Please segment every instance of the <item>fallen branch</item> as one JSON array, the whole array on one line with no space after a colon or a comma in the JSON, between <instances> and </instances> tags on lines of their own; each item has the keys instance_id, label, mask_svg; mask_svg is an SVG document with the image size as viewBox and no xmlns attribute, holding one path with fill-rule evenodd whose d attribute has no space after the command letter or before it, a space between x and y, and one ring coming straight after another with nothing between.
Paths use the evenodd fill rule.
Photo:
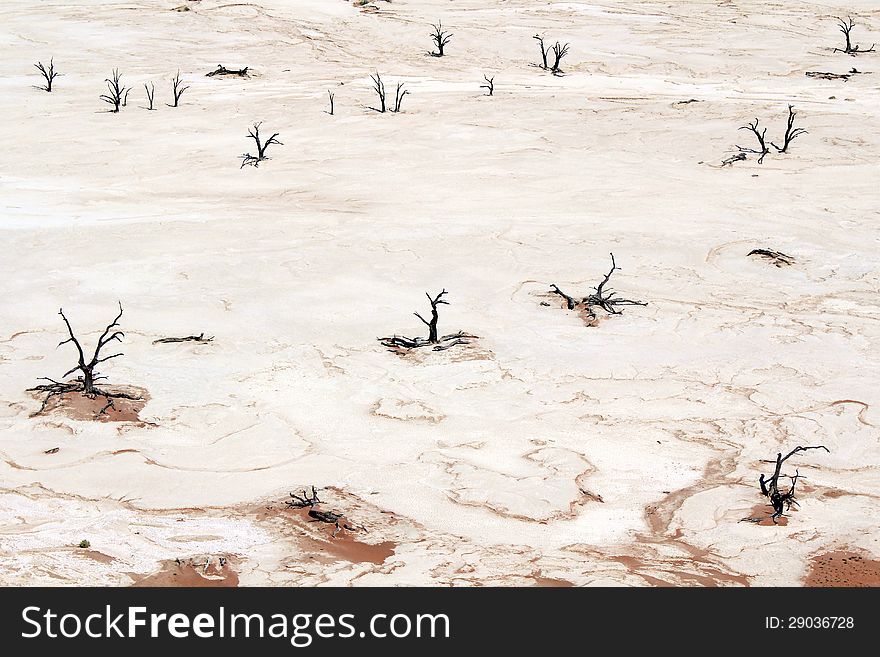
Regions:
<instances>
[{"instance_id":1,"label":"fallen branch","mask_svg":"<svg viewBox=\"0 0 880 657\"><path fill-rule=\"evenodd\" d=\"M245 67L237 70L233 69L228 69L222 65L218 65L217 69L206 74L207 77L211 77L219 75L226 76L230 76L249 77L249 72L248 74L249 67Z\"/></svg>"},{"instance_id":2,"label":"fallen branch","mask_svg":"<svg viewBox=\"0 0 880 657\"><path fill-rule=\"evenodd\" d=\"M770 261L778 267L788 266L794 264L794 258L783 253L776 251L764 249L754 249L748 253L747 256L758 256L766 259Z\"/></svg>"},{"instance_id":3,"label":"fallen branch","mask_svg":"<svg viewBox=\"0 0 880 657\"><path fill-rule=\"evenodd\" d=\"M197 336L193 335L182 337L169 337L158 339L153 341L153 344L171 343L194 342L205 343L214 341L214 336L206 337L204 333L202 333Z\"/></svg>"}]
</instances>

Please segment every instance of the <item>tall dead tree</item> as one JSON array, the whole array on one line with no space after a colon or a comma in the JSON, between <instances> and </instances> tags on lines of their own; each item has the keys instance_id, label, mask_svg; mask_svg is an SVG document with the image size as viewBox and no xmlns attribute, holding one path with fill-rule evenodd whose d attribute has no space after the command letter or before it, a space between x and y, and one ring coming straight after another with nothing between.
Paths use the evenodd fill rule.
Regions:
<instances>
[{"instance_id":1,"label":"tall dead tree","mask_svg":"<svg viewBox=\"0 0 880 657\"><path fill-rule=\"evenodd\" d=\"M735 147L742 153L753 153L759 155L758 163L762 164L765 157L769 152L765 139L766 137L766 128L759 132L759 119L756 118L753 122L739 128L739 130L747 130L753 133L758 141L760 150L738 146Z\"/></svg>"},{"instance_id":2,"label":"tall dead tree","mask_svg":"<svg viewBox=\"0 0 880 657\"><path fill-rule=\"evenodd\" d=\"M381 79L380 75L377 71L375 75L371 75L371 79L373 82L373 88L377 94L380 102L380 108L369 108L382 113L386 112L386 96L384 83Z\"/></svg>"},{"instance_id":3,"label":"tall dead tree","mask_svg":"<svg viewBox=\"0 0 880 657\"><path fill-rule=\"evenodd\" d=\"M433 298L428 292L425 293L431 306L431 319L427 320L417 312L412 313L428 327L428 338L410 338L403 336L392 336L379 339L381 343L387 347L394 349L404 348L409 349L430 346L436 351L444 350L454 346L470 344L469 339L474 339L476 336L460 331L456 333L442 336L439 335L438 328L439 314L438 305L450 305L443 297L449 293L444 289Z\"/></svg>"},{"instance_id":4,"label":"tall dead tree","mask_svg":"<svg viewBox=\"0 0 880 657\"><path fill-rule=\"evenodd\" d=\"M121 77L117 69L114 69L111 78L104 80L107 84L108 90L107 94L102 94L99 98L114 107L109 111L113 113L118 113L121 106L125 106L130 88L126 88L121 82Z\"/></svg>"},{"instance_id":5,"label":"tall dead tree","mask_svg":"<svg viewBox=\"0 0 880 657\"><path fill-rule=\"evenodd\" d=\"M155 89L154 85L151 81L149 87L145 82L144 85L148 102L148 110L155 110L154 105L154 101Z\"/></svg>"},{"instance_id":6,"label":"tall dead tree","mask_svg":"<svg viewBox=\"0 0 880 657\"><path fill-rule=\"evenodd\" d=\"M107 377L99 374L96 368L99 364L123 355L121 352L103 356L101 351L112 342L121 342L124 333L116 328L123 313L123 309L120 301L119 311L111 323L107 325L97 342L94 351L89 358L62 309L58 310L68 331L68 338L60 342L58 347L71 342L77 350L77 364L62 375L62 380L77 371L79 374L73 382L57 381L46 377L42 377L51 383L39 385L29 390L48 393L38 414L43 411L48 403L53 397L70 393L80 393L91 398L98 396L105 397L108 403L99 415L112 405L113 398L140 399L124 393L102 390L96 384Z\"/></svg>"},{"instance_id":7,"label":"tall dead tree","mask_svg":"<svg viewBox=\"0 0 880 657\"><path fill-rule=\"evenodd\" d=\"M486 95L493 96L494 92L494 76L491 78L484 74L484 79L487 84L481 85L480 84L480 88L484 88L488 90Z\"/></svg>"},{"instance_id":8,"label":"tall dead tree","mask_svg":"<svg viewBox=\"0 0 880 657\"><path fill-rule=\"evenodd\" d=\"M550 291L562 297L566 302L567 310L574 310L579 307L583 309L590 320L594 320L596 316L593 308L597 306L609 314L617 315L622 314L622 310L618 310L618 307L627 306L648 306L647 302L644 302L618 297L616 292L606 286L609 282L614 272L620 269L617 265L613 253L610 253L612 266L599 285L594 288L594 292L580 300L565 293L556 284L550 285Z\"/></svg>"},{"instance_id":9,"label":"tall dead tree","mask_svg":"<svg viewBox=\"0 0 880 657\"><path fill-rule=\"evenodd\" d=\"M802 128L795 128L794 123L796 115L792 105L788 105L788 109L789 113L787 121L787 126L782 147L780 147L771 141L771 145L775 147L779 153L787 153L790 143L799 136L808 132Z\"/></svg>"},{"instance_id":10,"label":"tall dead tree","mask_svg":"<svg viewBox=\"0 0 880 657\"><path fill-rule=\"evenodd\" d=\"M328 90L329 102L329 111L327 112L330 116L334 115L334 104L335 96L332 92Z\"/></svg>"},{"instance_id":11,"label":"tall dead tree","mask_svg":"<svg viewBox=\"0 0 880 657\"><path fill-rule=\"evenodd\" d=\"M845 47L842 49L838 48L834 48L834 52L842 52L846 54L855 55L861 53L873 52L875 44L867 49L861 49L859 45L852 45L851 32L855 25L853 20L850 16L845 21L838 17L838 27L845 37Z\"/></svg>"},{"instance_id":12,"label":"tall dead tree","mask_svg":"<svg viewBox=\"0 0 880 657\"><path fill-rule=\"evenodd\" d=\"M51 92L54 79L59 75L54 68L54 60L50 58L50 63L47 68L41 61L34 64L34 65L43 77L45 81L44 85L39 88L48 92Z\"/></svg>"},{"instance_id":13,"label":"tall dead tree","mask_svg":"<svg viewBox=\"0 0 880 657\"><path fill-rule=\"evenodd\" d=\"M797 481L800 475L797 470L795 476L781 475L782 464L795 454L813 449L822 449L830 453L827 447L821 445L804 447L799 445L783 457L782 452L778 453L776 458L774 474L767 480L762 473L759 478L759 482L762 494L770 499L770 503L774 510L772 517L774 524L778 517L782 516L785 510L789 509L792 504L797 505L794 495ZM791 485L787 491L779 491L779 478L787 478L791 480Z\"/></svg>"},{"instance_id":14,"label":"tall dead tree","mask_svg":"<svg viewBox=\"0 0 880 657\"><path fill-rule=\"evenodd\" d=\"M429 52L430 55L436 57L440 57L444 56L444 49L454 34L442 30L442 22L435 25L432 23L433 31L430 35L433 42L438 51L433 51Z\"/></svg>"},{"instance_id":15,"label":"tall dead tree","mask_svg":"<svg viewBox=\"0 0 880 657\"><path fill-rule=\"evenodd\" d=\"M407 90L403 89L405 83L398 83L397 85L395 97L395 104L391 110L394 114L399 112L401 108L401 104L403 97L410 92Z\"/></svg>"},{"instance_id":16,"label":"tall dead tree","mask_svg":"<svg viewBox=\"0 0 880 657\"><path fill-rule=\"evenodd\" d=\"M543 36L539 35L534 35L533 39L537 40L540 48L542 63L540 66L543 70L548 70L548 51L545 47Z\"/></svg>"},{"instance_id":17,"label":"tall dead tree","mask_svg":"<svg viewBox=\"0 0 880 657\"><path fill-rule=\"evenodd\" d=\"M267 159L266 151L270 145L274 144L283 145L277 138L279 133L273 133L267 140L262 141L260 134L260 128L262 122L253 124L253 128L249 128L249 132L248 137L254 140L257 150L257 155L255 156L247 152L241 156L242 162L241 168L247 165L258 167L259 163Z\"/></svg>"},{"instance_id":18,"label":"tall dead tree","mask_svg":"<svg viewBox=\"0 0 880 657\"><path fill-rule=\"evenodd\" d=\"M553 75L559 75L563 72L560 67L561 61L567 54L569 50L569 43L562 45L558 41L552 46L552 51L554 55L554 62L550 69Z\"/></svg>"},{"instance_id":19,"label":"tall dead tree","mask_svg":"<svg viewBox=\"0 0 880 657\"><path fill-rule=\"evenodd\" d=\"M183 86L180 76L179 70L176 75L172 80L173 90L173 97L174 101L173 104L166 104L170 107L178 107L180 98L186 90L190 88L189 86Z\"/></svg>"}]
</instances>

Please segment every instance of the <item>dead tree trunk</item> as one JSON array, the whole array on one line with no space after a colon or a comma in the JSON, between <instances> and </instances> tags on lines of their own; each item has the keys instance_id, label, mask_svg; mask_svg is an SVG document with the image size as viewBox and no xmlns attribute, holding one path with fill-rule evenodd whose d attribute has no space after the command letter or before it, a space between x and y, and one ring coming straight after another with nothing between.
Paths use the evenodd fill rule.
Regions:
<instances>
[{"instance_id":1,"label":"dead tree trunk","mask_svg":"<svg viewBox=\"0 0 880 657\"><path fill-rule=\"evenodd\" d=\"M117 69L113 69L112 78L104 80L107 84L108 90L107 94L102 94L99 98L114 107L109 111L113 113L118 113L121 106L125 106L130 88L126 88L121 82L121 77Z\"/></svg>"},{"instance_id":2,"label":"dead tree trunk","mask_svg":"<svg viewBox=\"0 0 880 657\"><path fill-rule=\"evenodd\" d=\"M540 48L542 63L540 66L543 70L548 70L548 51L545 47L543 36L539 35L534 35L533 39L537 40Z\"/></svg>"},{"instance_id":3,"label":"dead tree trunk","mask_svg":"<svg viewBox=\"0 0 880 657\"><path fill-rule=\"evenodd\" d=\"M386 98L384 82L382 81L378 71L376 74L371 76L374 85L373 87L377 94L380 101L380 108L370 108L383 114L386 110Z\"/></svg>"},{"instance_id":4,"label":"dead tree trunk","mask_svg":"<svg viewBox=\"0 0 880 657\"><path fill-rule=\"evenodd\" d=\"M399 112L401 108L401 104L403 97L409 93L408 90L403 89L405 83L398 83L395 96L395 102L394 106L391 110L394 114Z\"/></svg>"},{"instance_id":5,"label":"dead tree trunk","mask_svg":"<svg viewBox=\"0 0 880 657\"><path fill-rule=\"evenodd\" d=\"M770 503L774 510L772 517L774 524L778 517L782 516L784 511L797 503L794 497L796 483L800 473L796 470L795 476L781 475L782 464L789 458L797 453L813 449L822 449L830 453L826 446L821 446L796 447L784 457L780 451L777 455L774 473L768 480L762 473L758 479L762 494L769 498ZM791 478L791 487L785 492L780 491L778 483L780 478Z\"/></svg>"},{"instance_id":6,"label":"dead tree trunk","mask_svg":"<svg viewBox=\"0 0 880 657\"><path fill-rule=\"evenodd\" d=\"M39 70L45 81L45 85L39 88L48 92L52 91L53 80L59 75L54 69L54 60L50 58L50 65L46 68L41 61L33 65Z\"/></svg>"},{"instance_id":7,"label":"dead tree trunk","mask_svg":"<svg viewBox=\"0 0 880 657\"><path fill-rule=\"evenodd\" d=\"M846 54L855 55L861 53L873 52L875 44L873 44L869 49L861 49L859 45L853 45L851 39L851 32L855 25L854 21L850 16L845 22L842 18L837 18L839 30L844 34L845 40L845 49L834 48L834 52L842 52Z\"/></svg>"},{"instance_id":8,"label":"dead tree trunk","mask_svg":"<svg viewBox=\"0 0 880 657\"><path fill-rule=\"evenodd\" d=\"M737 145L736 148L742 153L753 153L759 155L758 163L762 165L764 157L770 152L765 141L766 131L766 127L760 132L758 128L759 124L759 120L756 118L753 122L739 128L739 130L748 130L754 134L758 141L760 150L742 147Z\"/></svg>"},{"instance_id":9,"label":"dead tree trunk","mask_svg":"<svg viewBox=\"0 0 880 657\"><path fill-rule=\"evenodd\" d=\"M328 114L332 116L333 114L334 116L334 104L335 96L332 92L328 90L329 102L329 110Z\"/></svg>"},{"instance_id":10,"label":"dead tree trunk","mask_svg":"<svg viewBox=\"0 0 880 657\"><path fill-rule=\"evenodd\" d=\"M437 326L439 317L437 306L443 304L448 305L448 302L441 298L448 293L444 288L439 294L432 298L426 291L426 295L431 305L432 315L430 322L426 320L417 312L413 314L429 327L428 343L435 344L439 343Z\"/></svg>"},{"instance_id":11,"label":"dead tree trunk","mask_svg":"<svg viewBox=\"0 0 880 657\"><path fill-rule=\"evenodd\" d=\"M487 89L487 96L493 96L494 90L494 76L491 78L484 74L484 80L488 83L479 87Z\"/></svg>"},{"instance_id":12,"label":"dead tree trunk","mask_svg":"<svg viewBox=\"0 0 880 657\"><path fill-rule=\"evenodd\" d=\"M154 100L155 88L153 83L151 82L149 87L145 82L144 85L148 101L148 110L154 110Z\"/></svg>"},{"instance_id":13,"label":"dead tree trunk","mask_svg":"<svg viewBox=\"0 0 880 657\"><path fill-rule=\"evenodd\" d=\"M790 143L797 137L808 132L804 128L794 128L794 122L796 115L792 105L788 105L789 114L787 122L787 126L782 147L777 146L775 143L771 142L771 145L780 153L787 153Z\"/></svg>"},{"instance_id":14,"label":"dead tree trunk","mask_svg":"<svg viewBox=\"0 0 880 657\"><path fill-rule=\"evenodd\" d=\"M431 56L440 57L444 56L444 49L453 35L452 33L447 32L442 29L442 22L435 25L432 24L433 31L430 35L437 49L437 53L432 51L429 53Z\"/></svg>"},{"instance_id":15,"label":"dead tree trunk","mask_svg":"<svg viewBox=\"0 0 880 657\"><path fill-rule=\"evenodd\" d=\"M259 131L262 122L253 124L253 128L249 129L248 137L255 141L257 152L256 156L247 153L241 156L242 162L241 169L246 165L257 167L261 161L268 159L265 153L268 147L273 144L284 145L277 138L280 133L274 133L264 143L261 139Z\"/></svg>"},{"instance_id":16,"label":"dead tree trunk","mask_svg":"<svg viewBox=\"0 0 880 657\"><path fill-rule=\"evenodd\" d=\"M562 45L557 41L552 48L554 55L554 62L551 68L552 75L559 75L563 72L560 67L561 60L566 56L569 50L569 43Z\"/></svg>"},{"instance_id":17,"label":"dead tree trunk","mask_svg":"<svg viewBox=\"0 0 880 657\"><path fill-rule=\"evenodd\" d=\"M166 104L170 107L178 107L180 98L186 90L190 88L189 86L183 86L180 77L180 72L178 71L176 76L172 78L173 92L173 96L174 100L173 104Z\"/></svg>"}]
</instances>

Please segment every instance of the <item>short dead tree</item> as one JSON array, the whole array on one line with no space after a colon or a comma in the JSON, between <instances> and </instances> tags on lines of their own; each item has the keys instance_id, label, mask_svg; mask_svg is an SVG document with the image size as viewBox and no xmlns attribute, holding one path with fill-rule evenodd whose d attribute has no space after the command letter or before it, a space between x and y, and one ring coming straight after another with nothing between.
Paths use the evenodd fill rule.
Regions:
<instances>
[{"instance_id":1,"label":"short dead tree","mask_svg":"<svg viewBox=\"0 0 880 657\"><path fill-rule=\"evenodd\" d=\"M426 320L417 311L413 314L428 327L428 338L411 338L396 335L378 339L383 345L393 350L401 348L410 349L430 346L435 351L442 351L457 345L465 345L470 344L470 338L475 340L476 336L460 331L457 333L440 336L438 330L439 313L437 308L441 305L448 305L447 301L442 298L449 293L444 289L433 298L429 293L425 293L431 306L431 320Z\"/></svg>"},{"instance_id":2,"label":"short dead tree","mask_svg":"<svg viewBox=\"0 0 880 657\"><path fill-rule=\"evenodd\" d=\"M484 79L486 84L480 86L480 88L483 88L487 90L487 96L493 96L494 92L494 76L491 78L484 74Z\"/></svg>"},{"instance_id":3,"label":"short dead tree","mask_svg":"<svg viewBox=\"0 0 880 657\"><path fill-rule=\"evenodd\" d=\"M568 53L569 49L569 44L567 43L563 45L558 41L552 46L552 51L554 55L554 62L550 68L552 74L557 76L562 74L562 71L560 67L561 61Z\"/></svg>"},{"instance_id":4,"label":"short dead tree","mask_svg":"<svg viewBox=\"0 0 880 657\"><path fill-rule=\"evenodd\" d=\"M747 255L749 257L759 257L780 268L787 266L793 265L795 261L793 257L778 251L760 248L751 250Z\"/></svg>"},{"instance_id":5,"label":"short dead tree","mask_svg":"<svg viewBox=\"0 0 880 657\"><path fill-rule=\"evenodd\" d=\"M788 105L788 109L789 113L787 121L787 126L782 147L780 147L771 141L771 145L780 153L787 153L790 143L799 136L808 132L802 128L795 128L794 123L796 115L792 105Z\"/></svg>"},{"instance_id":6,"label":"short dead tree","mask_svg":"<svg viewBox=\"0 0 880 657\"><path fill-rule=\"evenodd\" d=\"M206 343L214 341L214 336L205 337L204 331L198 335L193 335L182 337L169 337L157 339L153 341L153 344L179 343L188 342Z\"/></svg>"},{"instance_id":7,"label":"short dead tree","mask_svg":"<svg viewBox=\"0 0 880 657\"><path fill-rule=\"evenodd\" d=\"M173 104L165 104L171 107L178 107L180 98L186 90L190 88L189 86L183 86L180 76L180 72L178 71L175 77L171 79L172 83L173 97L174 101Z\"/></svg>"},{"instance_id":8,"label":"short dead tree","mask_svg":"<svg viewBox=\"0 0 880 657\"><path fill-rule=\"evenodd\" d=\"M837 17L838 24L838 28L843 34L845 38L845 47L842 49L838 48L834 48L833 52L841 52L846 54L855 55L874 51L874 43L869 49L861 49L859 45L853 45L851 39L851 32L855 25L852 18L848 16L847 21Z\"/></svg>"},{"instance_id":9,"label":"short dead tree","mask_svg":"<svg viewBox=\"0 0 880 657\"><path fill-rule=\"evenodd\" d=\"M144 87L145 89L148 102L147 110L155 110L154 106L154 102L155 88L153 83L151 82L148 87L147 83L144 83Z\"/></svg>"},{"instance_id":10,"label":"short dead tree","mask_svg":"<svg viewBox=\"0 0 880 657\"><path fill-rule=\"evenodd\" d=\"M249 72L248 74L249 67L245 67L241 69L229 69L222 65L218 65L217 69L206 74L207 77L222 76L226 76L249 77Z\"/></svg>"},{"instance_id":11,"label":"short dead tree","mask_svg":"<svg viewBox=\"0 0 880 657\"><path fill-rule=\"evenodd\" d=\"M310 493L304 489L301 496L291 493L289 495L291 499L285 502L288 507L300 509L301 508L311 508L320 503L321 502L318 496L316 487L312 484Z\"/></svg>"},{"instance_id":12,"label":"short dead tree","mask_svg":"<svg viewBox=\"0 0 880 657\"><path fill-rule=\"evenodd\" d=\"M293 493L289 493L291 499L284 502L289 508L298 509L309 509L307 515L314 520L334 525L334 529L331 536L335 538L339 531L344 529L350 531L355 531L359 528L352 526L345 522L345 518L343 514L332 511L324 511L315 507L323 502L318 498L318 489L312 484L311 491L303 490L302 495L297 495Z\"/></svg>"},{"instance_id":13,"label":"short dead tree","mask_svg":"<svg viewBox=\"0 0 880 657\"><path fill-rule=\"evenodd\" d=\"M543 36L539 35L534 35L533 39L537 40L539 45L541 56L542 63L539 66L544 70L548 70L548 51L545 46Z\"/></svg>"},{"instance_id":14,"label":"short dead tree","mask_svg":"<svg viewBox=\"0 0 880 657\"><path fill-rule=\"evenodd\" d=\"M373 88L379 99L379 108L371 107L369 109L382 113L386 112L386 95L384 83L381 78L380 74L378 72L374 75L370 75L373 82Z\"/></svg>"},{"instance_id":15,"label":"short dead tree","mask_svg":"<svg viewBox=\"0 0 880 657\"><path fill-rule=\"evenodd\" d=\"M632 306L648 306L647 302L644 302L618 297L616 292L606 286L614 272L620 269L616 264L613 253L610 253L612 266L599 285L594 288L594 293L580 299L571 296L562 291L556 284L550 285L550 291L560 296L565 300L567 309L572 310L579 309L583 311L583 316L586 321L592 321L597 318L593 307L597 306L609 314L618 315L623 313L617 307Z\"/></svg>"},{"instance_id":16,"label":"short dead tree","mask_svg":"<svg viewBox=\"0 0 880 657\"><path fill-rule=\"evenodd\" d=\"M128 95L131 89L124 86L121 82L121 77L117 69L114 69L111 78L105 80L108 88L108 93L100 95L100 99L112 106L111 113L119 113L120 107L126 105Z\"/></svg>"},{"instance_id":17,"label":"short dead tree","mask_svg":"<svg viewBox=\"0 0 880 657\"><path fill-rule=\"evenodd\" d=\"M766 143L766 128L759 130L759 119L756 118L753 122L739 128L739 130L748 130L754 134L759 144L759 150L739 146L735 146L741 154L750 153L759 155L758 163L762 164L765 157L770 151Z\"/></svg>"},{"instance_id":18,"label":"short dead tree","mask_svg":"<svg viewBox=\"0 0 880 657\"><path fill-rule=\"evenodd\" d=\"M50 63L47 68L41 61L34 64L44 79L45 83L39 88L48 92L51 92L54 79L59 75L54 68L54 63L53 59L50 59Z\"/></svg>"},{"instance_id":19,"label":"short dead tree","mask_svg":"<svg viewBox=\"0 0 880 657\"><path fill-rule=\"evenodd\" d=\"M454 35L442 29L442 23L435 24L437 25L432 24L433 30L430 34L432 40L437 50L429 52L430 55L436 57L440 57L444 56L444 49L452 37Z\"/></svg>"},{"instance_id":20,"label":"short dead tree","mask_svg":"<svg viewBox=\"0 0 880 657\"><path fill-rule=\"evenodd\" d=\"M329 111L327 112L330 116L334 115L334 106L335 96L332 92L328 90L329 102Z\"/></svg>"},{"instance_id":21,"label":"short dead tree","mask_svg":"<svg viewBox=\"0 0 880 657\"><path fill-rule=\"evenodd\" d=\"M762 473L759 478L761 493L769 499L774 512L771 517L775 525L777 518L782 516L784 512L793 505L798 506L795 497L795 489L799 474L797 470L794 476L785 475L781 474L782 464L795 454L813 449L822 449L830 453L826 446L798 446L783 457L782 453L777 453L774 473L768 480ZM791 479L791 484L787 491L781 491L779 487L779 481L781 479Z\"/></svg>"},{"instance_id":22,"label":"short dead tree","mask_svg":"<svg viewBox=\"0 0 880 657\"><path fill-rule=\"evenodd\" d=\"M58 344L60 346L71 342L76 349L78 358L77 364L60 377L63 379L76 372L80 372L74 381L57 381L46 377L42 378L50 383L36 386L27 391L46 393L40 409L34 415L41 414L52 399L70 393L79 393L89 398L102 397L106 400L105 406L98 412L98 416L103 415L106 411L114 406L114 399L140 400L140 398L123 392L111 391L97 387L97 382L108 377L99 374L96 368L99 364L123 355L121 352L103 356L101 351L113 341L121 342L124 333L116 328L123 313L123 306L119 302L119 312L111 323L107 325L97 342L95 349L91 357L87 357L81 343L74 333L70 323L61 309L59 313L65 324L69 337Z\"/></svg>"},{"instance_id":23,"label":"short dead tree","mask_svg":"<svg viewBox=\"0 0 880 657\"><path fill-rule=\"evenodd\" d=\"M274 133L264 143L260 136L260 130L261 122L253 124L253 128L249 129L248 137L254 139L257 150L257 155L255 156L247 152L241 156L242 162L240 169L247 165L258 167L259 163L269 158L265 154L269 146L273 144L284 145L277 138L280 133Z\"/></svg>"},{"instance_id":24,"label":"short dead tree","mask_svg":"<svg viewBox=\"0 0 880 657\"><path fill-rule=\"evenodd\" d=\"M401 108L401 104L403 97L410 92L407 90L403 89L405 83L398 83L397 85L395 97L395 103L391 111L393 113L398 113Z\"/></svg>"}]
</instances>

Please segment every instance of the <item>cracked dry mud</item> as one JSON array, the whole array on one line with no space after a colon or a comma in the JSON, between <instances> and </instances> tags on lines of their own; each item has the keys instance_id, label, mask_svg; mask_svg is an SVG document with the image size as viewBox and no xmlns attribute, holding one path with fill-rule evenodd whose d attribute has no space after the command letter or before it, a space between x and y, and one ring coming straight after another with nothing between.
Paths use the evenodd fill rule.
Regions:
<instances>
[{"instance_id":1,"label":"cracked dry mud","mask_svg":"<svg viewBox=\"0 0 880 657\"><path fill-rule=\"evenodd\" d=\"M456 36L443 59L424 56L429 23L438 19L436 3L402 0L362 9L343 1L263 0L245 5L203 0L184 13L149 0L119 6L95 0L45 5L9 0L0 5L1 52L18 72L51 55L62 72L51 95L32 89L33 78L16 72L4 82L0 190L5 310L0 315L0 584L222 585L389 585L654 586L877 585L880 473L880 260L875 168L880 150L880 91L870 74L839 81L809 78L804 71L839 71L852 64L830 53L837 29L814 4L625 2L599 4L481 0L441 11ZM125 304L123 356L106 363L107 383L150 391L135 421L93 421L55 408L31 418L39 403L24 392L42 376L56 376L72 365L56 309L69 308L86 341L118 298ZM481 337L467 348L397 357L374 338L425 329L409 312L424 303L424 290L450 290L440 314L441 335L462 329ZM786 155L716 167L740 135L735 128L760 115L774 131L790 102L807 130ZM800 444L824 444L831 453L802 453L785 466L801 473L799 505L774 525L756 483L776 454ZM616 254L615 290L650 304L587 322L547 293L550 285L586 295L608 270L608 252ZM261 120L284 141L258 169L239 170L247 126ZM339 531L283 504L289 491L321 487L322 508L343 514L354 529ZM374 67L411 90L399 115L373 113L369 77ZM562 78L532 68L535 31L572 43ZM155 80L158 104L177 68L191 86L176 109L142 110L141 84ZM135 90L119 115L98 112L102 81L115 66ZM250 77L205 76L231 46ZM215 335L211 344L153 345L157 337ZM747 254L762 247L792 256L782 268ZM858 1L866 34L880 31L876 13ZM482 75L495 74L495 96L481 96ZM335 93L336 115L323 113L328 85Z\"/></svg>"}]
</instances>

